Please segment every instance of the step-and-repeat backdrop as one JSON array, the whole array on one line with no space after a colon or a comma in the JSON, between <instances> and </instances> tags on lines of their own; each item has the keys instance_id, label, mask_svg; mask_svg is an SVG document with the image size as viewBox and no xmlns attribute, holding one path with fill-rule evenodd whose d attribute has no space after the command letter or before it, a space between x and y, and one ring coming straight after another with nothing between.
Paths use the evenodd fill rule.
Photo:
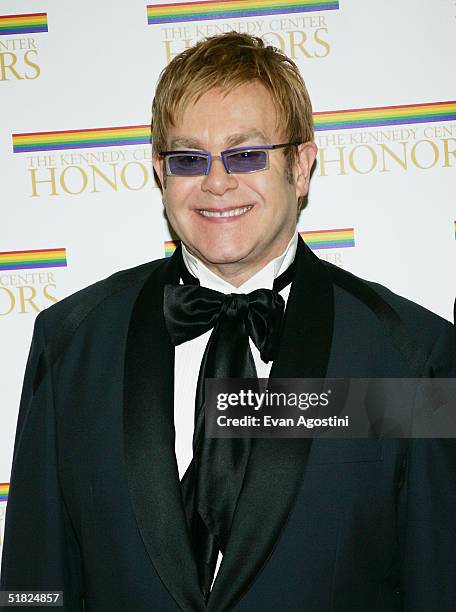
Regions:
<instances>
[{"instance_id":1,"label":"step-and-repeat backdrop","mask_svg":"<svg viewBox=\"0 0 456 612\"><path fill-rule=\"evenodd\" d=\"M151 169L150 107L159 72L173 56L203 37L233 30L255 34L285 52L299 64L313 101L319 154L307 208L302 212L298 228L318 255L365 278L375 280L450 320L456 287L456 178L456 98L455 67L456 7L454 0L399 0L395 2L367 2L363 0L216 0L168 3L143 0L120 1L0 0L0 190L1 212L0 243L0 549L4 521L19 395L34 319L38 312L73 292L120 269L171 254L173 245Z\"/></svg>"}]
</instances>

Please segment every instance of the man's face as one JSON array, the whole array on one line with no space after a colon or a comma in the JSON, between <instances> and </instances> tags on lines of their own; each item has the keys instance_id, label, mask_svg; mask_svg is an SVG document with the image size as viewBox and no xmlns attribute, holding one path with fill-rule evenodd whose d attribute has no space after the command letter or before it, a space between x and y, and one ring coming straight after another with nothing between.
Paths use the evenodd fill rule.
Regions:
<instances>
[{"instance_id":1,"label":"man's face","mask_svg":"<svg viewBox=\"0 0 456 612\"><path fill-rule=\"evenodd\" d=\"M169 176L163 181L163 162L158 159L154 159L154 166L163 186L163 200L169 222L189 250L217 273L225 277L249 277L272 259L281 254L295 231L297 216L297 198L307 193L310 170L315 157L316 147L312 142L300 146L300 153L292 168L293 182L287 177L285 156L282 149L269 151L269 169L253 173L227 174L220 159L214 159L208 175L191 177ZM257 81L239 87L227 94L218 89L209 90L197 102L186 107L180 124L169 129L167 150L204 150L217 157L225 149L249 145L281 144L288 140L277 124L276 110L269 92ZM219 216L228 211L233 213L229 216Z\"/></svg>"}]
</instances>

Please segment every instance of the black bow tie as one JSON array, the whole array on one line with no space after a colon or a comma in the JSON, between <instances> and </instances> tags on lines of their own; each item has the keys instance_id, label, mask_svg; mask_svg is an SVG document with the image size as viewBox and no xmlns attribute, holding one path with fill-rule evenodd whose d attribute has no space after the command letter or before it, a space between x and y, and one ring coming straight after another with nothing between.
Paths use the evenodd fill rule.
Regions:
<instances>
[{"instance_id":1,"label":"black bow tie","mask_svg":"<svg viewBox=\"0 0 456 612\"><path fill-rule=\"evenodd\" d=\"M224 552L228 541L232 520L243 481L251 446L250 439L213 439L204 437L204 384L206 378L256 378L257 374L249 343L249 336L260 352L262 360L267 362L275 358L279 345L285 302L278 292L291 282L294 272L294 263L274 281L274 289L259 289L247 294L225 294L199 286L198 280L191 275L181 259L181 276L185 285L166 285L164 296L164 313L166 325L172 342L175 346L197 337L213 328L200 367L195 402L195 425L193 439L193 459L181 482L183 500L202 589L206 602L209 596L219 550Z\"/></svg>"},{"instance_id":2,"label":"black bow tie","mask_svg":"<svg viewBox=\"0 0 456 612\"><path fill-rule=\"evenodd\" d=\"M250 337L259 351L262 359L266 363L275 358L277 352L285 305L284 300L278 293L291 282L294 269L293 264L274 281L273 289L258 289L248 294L231 293L227 294L199 286L197 279L190 274L184 264L182 264L181 276L185 284L181 285L166 285L164 299L164 312L167 329L174 346L195 338L213 328L217 330L226 348L231 344L238 344L243 336ZM234 347L227 352L235 355L240 352ZM234 332L235 338L230 334Z\"/></svg>"},{"instance_id":3,"label":"black bow tie","mask_svg":"<svg viewBox=\"0 0 456 612\"><path fill-rule=\"evenodd\" d=\"M250 336L260 352L263 361L268 362L274 358L278 343L285 302L276 290L259 289L247 294L223 294L217 291L194 285L168 285L165 290L165 299L164 304L166 325L174 345L178 345L201 335L211 329L219 336L218 341L227 353L237 360L242 358L241 352Z\"/></svg>"}]
</instances>

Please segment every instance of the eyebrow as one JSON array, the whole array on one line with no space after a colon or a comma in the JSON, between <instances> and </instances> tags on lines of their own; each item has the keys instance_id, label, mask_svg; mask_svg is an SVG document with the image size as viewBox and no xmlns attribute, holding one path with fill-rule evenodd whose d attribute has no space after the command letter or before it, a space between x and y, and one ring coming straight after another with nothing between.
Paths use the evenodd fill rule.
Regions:
<instances>
[{"instance_id":1,"label":"eyebrow","mask_svg":"<svg viewBox=\"0 0 456 612\"><path fill-rule=\"evenodd\" d=\"M264 133L260 130L255 128L245 132L232 134L226 141L225 147L235 147L250 140L260 140L262 144L266 144L268 140ZM197 150L205 150L200 141L197 139L186 137L177 137L170 140L170 151L180 147Z\"/></svg>"},{"instance_id":2,"label":"eyebrow","mask_svg":"<svg viewBox=\"0 0 456 612\"><path fill-rule=\"evenodd\" d=\"M227 146L234 147L250 140L259 140L263 142L260 144L267 144L268 140L265 135L261 130L253 129L246 132L231 135L227 140L226 143Z\"/></svg>"},{"instance_id":3,"label":"eyebrow","mask_svg":"<svg viewBox=\"0 0 456 612\"><path fill-rule=\"evenodd\" d=\"M170 150L181 147L185 148L192 149L204 150L204 148L198 140L190 138L184 137L173 138L170 142L170 147L169 145Z\"/></svg>"}]
</instances>

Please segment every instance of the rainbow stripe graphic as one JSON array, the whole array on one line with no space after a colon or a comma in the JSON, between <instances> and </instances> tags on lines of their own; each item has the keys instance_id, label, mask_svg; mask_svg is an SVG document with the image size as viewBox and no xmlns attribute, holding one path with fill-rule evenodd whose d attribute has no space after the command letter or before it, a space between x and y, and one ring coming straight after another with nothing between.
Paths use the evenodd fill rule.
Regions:
<instances>
[{"instance_id":1,"label":"rainbow stripe graphic","mask_svg":"<svg viewBox=\"0 0 456 612\"><path fill-rule=\"evenodd\" d=\"M456 101L447 101L418 104L367 108L314 113L315 131L350 129L365 127L371 127L418 123L439 122L456 120Z\"/></svg>"},{"instance_id":2,"label":"rainbow stripe graphic","mask_svg":"<svg viewBox=\"0 0 456 612\"><path fill-rule=\"evenodd\" d=\"M346 228L342 229L318 230L303 231L299 233L306 243L312 250L340 248L354 247L355 245L354 228Z\"/></svg>"},{"instance_id":3,"label":"rainbow stripe graphic","mask_svg":"<svg viewBox=\"0 0 456 612\"><path fill-rule=\"evenodd\" d=\"M151 138L151 125L140 125L138 126L128 126L57 131L15 134L12 135L14 153L85 148L106 147L145 144L150 144Z\"/></svg>"},{"instance_id":4,"label":"rainbow stripe graphic","mask_svg":"<svg viewBox=\"0 0 456 612\"><path fill-rule=\"evenodd\" d=\"M67 267L66 248L57 248L55 249L27 250L21 251L0 252L0 271L5 270L32 269L37 268L62 267Z\"/></svg>"},{"instance_id":5,"label":"rainbow stripe graphic","mask_svg":"<svg viewBox=\"0 0 456 612\"><path fill-rule=\"evenodd\" d=\"M456 219L454 222L454 227L455 241L456 239Z\"/></svg>"},{"instance_id":6,"label":"rainbow stripe graphic","mask_svg":"<svg viewBox=\"0 0 456 612\"><path fill-rule=\"evenodd\" d=\"M174 252L179 244L181 244L179 240L174 241L172 240L168 240L170 241L165 241L164 245L165 253L165 257L167 258L171 257Z\"/></svg>"},{"instance_id":7,"label":"rainbow stripe graphic","mask_svg":"<svg viewBox=\"0 0 456 612\"><path fill-rule=\"evenodd\" d=\"M302 231L300 234L306 243L312 250L354 247L355 245L354 228L345 228L343 229L320 230ZM170 240L164 242L165 258L171 257L180 242L179 240Z\"/></svg>"},{"instance_id":8,"label":"rainbow stripe graphic","mask_svg":"<svg viewBox=\"0 0 456 612\"><path fill-rule=\"evenodd\" d=\"M0 36L20 34L33 33L48 32L48 28L47 13L34 13L32 14L25 14L0 16Z\"/></svg>"},{"instance_id":9,"label":"rainbow stripe graphic","mask_svg":"<svg viewBox=\"0 0 456 612\"><path fill-rule=\"evenodd\" d=\"M7 502L9 490L9 483L0 483L0 502Z\"/></svg>"},{"instance_id":10,"label":"rainbow stripe graphic","mask_svg":"<svg viewBox=\"0 0 456 612\"><path fill-rule=\"evenodd\" d=\"M339 2L332 0L209 0L207 1L197 1L151 5L147 5L147 14L148 24L158 24L182 22L201 20L236 18L277 14L300 13L312 11L335 10L339 9Z\"/></svg>"},{"instance_id":11,"label":"rainbow stripe graphic","mask_svg":"<svg viewBox=\"0 0 456 612\"><path fill-rule=\"evenodd\" d=\"M426 103L420 104L321 112L314 112L315 131L351 129L356 128L419 123L440 122L456 120L456 101ZM151 125L145 125L101 128L13 134L12 137L14 153L57 150L151 144Z\"/></svg>"}]
</instances>

